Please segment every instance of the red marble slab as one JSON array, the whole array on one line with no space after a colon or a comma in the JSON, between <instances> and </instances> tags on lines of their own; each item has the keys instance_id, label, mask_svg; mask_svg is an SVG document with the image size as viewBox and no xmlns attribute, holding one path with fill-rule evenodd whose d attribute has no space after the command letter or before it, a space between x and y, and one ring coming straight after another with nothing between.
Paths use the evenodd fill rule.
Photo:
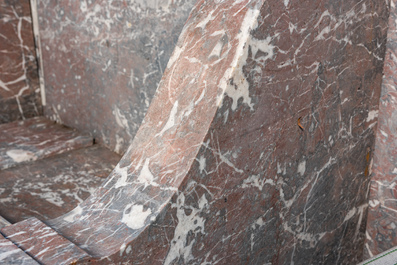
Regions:
<instances>
[{"instance_id":1,"label":"red marble slab","mask_svg":"<svg viewBox=\"0 0 397 265\"><path fill-rule=\"evenodd\" d=\"M31 256L41 264L66 264L74 264L78 261L89 257L89 255L69 241L58 234L52 229L36 218L31 218L24 221L6 227L1 229L1 233L19 247Z\"/></svg>"},{"instance_id":2,"label":"red marble slab","mask_svg":"<svg viewBox=\"0 0 397 265\"><path fill-rule=\"evenodd\" d=\"M40 98L38 72L32 27L32 23L29 0L22 0L20 1L1 1L0 4L0 123L5 123L17 120L37 116L42 112Z\"/></svg>"},{"instance_id":3,"label":"red marble slab","mask_svg":"<svg viewBox=\"0 0 397 265\"><path fill-rule=\"evenodd\" d=\"M110 1L106 0L86 1L62 0L56 1L38 0L38 13L47 103L44 108L45 116L79 130L93 135L96 140L122 155L131 143L148 108L187 17L196 0L160 1L154 0L144 1L128 0Z\"/></svg>"},{"instance_id":4,"label":"red marble slab","mask_svg":"<svg viewBox=\"0 0 397 265\"><path fill-rule=\"evenodd\" d=\"M39 264L34 259L27 255L24 251L19 248L9 240L5 239L3 235L0 234L0 262L1 264L10 265L35 265Z\"/></svg>"},{"instance_id":5,"label":"red marble slab","mask_svg":"<svg viewBox=\"0 0 397 265\"><path fill-rule=\"evenodd\" d=\"M35 217L41 220L51 219L66 213L74 208L98 188L120 160L120 156L101 146L96 145L76 150L12 168L0 171L0 214L12 222L16 222L21 221L30 217Z\"/></svg>"},{"instance_id":6,"label":"red marble slab","mask_svg":"<svg viewBox=\"0 0 397 265\"><path fill-rule=\"evenodd\" d=\"M379 117L374 154L374 160L372 170L367 227L366 234L366 241L364 258L367 259L383 252L393 247L397 246L397 148L397 48L397 1L391 0L390 15L388 22L388 27L387 44L382 83L382 91L379 108Z\"/></svg>"},{"instance_id":7,"label":"red marble slab","mask_svg":"<svg viewBox=\"0 0 397 265\"><path fill-rule=\"evenodd\" d=\"M80 133L74 130L58 124L43 117L36 117L22 121L17 121L0 125L0 169L4 169L12 167L24 162L37 160L46 157L93 145L93 141L91 137Z\"/></svg>"},{"instance_id":8,"label":"red marble slab","mask_svg":"<svg viewBox=\"0 0 397 265\"><path fill-rule=\"evenodd\" d=\"M361 260L364 246L370 167L373 152L385 48L388 11L387 2L378 0L352 1L248 1L208 1L200 0L193 9L181 35L146 116L127 152L102 186L85 201L69 213L48 222L54 229L93 256L98 264L355 264Z\"/></svg>"}]
</instances>

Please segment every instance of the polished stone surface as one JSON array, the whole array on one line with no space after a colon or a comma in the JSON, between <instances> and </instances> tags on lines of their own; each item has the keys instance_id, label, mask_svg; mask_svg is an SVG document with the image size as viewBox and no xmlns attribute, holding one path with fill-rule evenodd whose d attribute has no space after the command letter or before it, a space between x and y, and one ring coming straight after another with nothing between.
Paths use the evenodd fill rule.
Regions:
<instances>
[{"instance_id":1,"label":"polished stone surface","mask_svg":"<svg viewBox=\"0 0 397 265\"><path fill-rule=\"evenodd\" d=\"M0 4L0 124L36 116L42 113L39 89L38 72L32 27L29 0L23 0L19 1L1 1Z\"/></svg>"},{"instance_id":2,"label":"polished stone surface","mask_svg":"<svg viewBox=\"0 0 397 265\"><path fill-rule=\"evenodd\" d=\"M38 0L38 12L47 104L44 110L47 117L91 135L99 142L120 154L124 153L132 141L149 106L179 35L195 0L148 0L110 1Z\"/></svg>"},{"instance_id":3,"label":"polished stone surface","mask_svg":"<svg viewBox=\"0 0 397 265\"><path fill-rule=\"evenodd\" d=\"M22 250L10 241L4 238L4 236L0 234L0 262L1 264L12 265L36 265L40 264L38 263L30 257Z\"/></svg>"},{"instance_id":4,"label":"polished stone surface","mask_svg":"<svg viewBox=\"0 0 397 265\"><path fill-rule=\"evenodd\" d=\"M388 11L387 2L378 0L352 1L234 1L207 1L201 0L193 10L170 59L150 108L129 149L101 188L71 212L47 223L61 234L93 256L98 264L269 264L354 264L361 261L364 246L370 167L373 152L385 48Z\"/></svg>"},{"instance_id":5,"label":"polished stone surface","mask_svg":"<svg viewBox=\"0 0 397 265\"><path fill-rule=\"evenodd\" d=\"M58 124L43 117L36 117L22 121L17 121L0 125L0 169L4 169L12 167L24 162L33 161L72 150L90 146L93 144L93 139L89 136L80 133L74 130Z\"/></svg>"},{"instance_id":6,"label":"polished stone surface","mask_svg":"<svg viewBox=\"0 0 397 265\"><path fill-rule=\"evenodd\" d=\"M11 223L2 216L0 216L0 229L11 224Z\"/></svg>"},{"instance_id":7,"label":"polished stone surface","mask_svg":"<svg viewBox=\"0 0 397 265\"><path fill-rule=\"evenodd\" d=\"M387 38L387 47L384 66L384 73L382 83L382 91L379 109L379 119L374 153L373 174L371 182L367 229L367 238L365 250L365 258L371 257L387 250L393 247L397 246L397 74L397 1L392 0L390 9L389 26Z\"/></svg>"},{"instance_id":8,"label":"polished stone surface","mask_svg":"<svg viewBox=\"0 0 397 265\"><path fill-rule=\"evenodd\" d=\"M89 258L89 255L72 243L58 234L52 229L36 218L31 218L1 229L1 234L2 234L16 245L42 264L55 264L59 265L74 264L79 260L86 258ZM43 246L47 246L44 249Z\"/></svg>"},{"instance_id":9,"label":"polished stone surface","mask_svg":"<svg viewBox=\"0 0 397 265\"><path fill-rule=\"evenodd\" d=\"M41 220L46 220L54 218L66 213L74 208L98 188L120 160L120 156L101 146L95 145L94 146L72 151L9 169L0 171L0 214L8 220L12 222L16 222L21 221L30 217L35 217Z\"/></svg>"},{"instance_id":10,"label":"polished stone surface","mask_svg":"<svg viewBox=\"0 0 397 265\"><path fill-rule=\"evenodd\" d=\"M395 247L393 248L388 250L370 258L366 260L359 264L357 265L396 265L397 259L397 247Z\"/></svg>"}]
</instances>

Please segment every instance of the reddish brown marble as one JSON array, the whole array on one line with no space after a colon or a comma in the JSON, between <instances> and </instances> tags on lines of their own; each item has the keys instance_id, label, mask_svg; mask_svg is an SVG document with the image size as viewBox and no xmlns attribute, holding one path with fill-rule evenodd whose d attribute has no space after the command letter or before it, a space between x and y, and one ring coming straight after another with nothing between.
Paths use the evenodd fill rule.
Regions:
<instances>
[{"instance_id":1,"label":"reddish brown marble","mask_svg":"<svg viewBox=\"0 0 397 265\"><path fill-rule=\"evenodd\" d=\"M58 124L43 117L36 117L22 121L17 121L0 125L0 169L5 169L15 166L19 163L36 160L53 155L63 153L72 150L93 145L93 139L74 130Z\"/></svg>"},{"instance_id":2,"label":"reddish brown marble","mask_svg":"<svg viewBox=\"0 0 397 265\"><path fill-rule=\"evenodd\" d=\"M36 265L40 264L38 263L24 252L24 251L20 249L14 244L10 241L6 239L0 234L0 262L1 264L12 265Z\"/></svg>"},{"instance_id":3,"label":"reddish brown marble","mask_svg":"<svg viewBox=\"0 0 397 265\"><path fill-rule=\"evenodd\" d=\"M86 258L89 258L89 255L69 241L58 234L54 230L47 226L39 220L35 218L31 218L13 225L11 225L1 229L1 233L19 247L31 256L41 264L74 264L79 260Z\"/></svg>"},{"instance_id":4,"label":"reddish brown marble","mask_svg":"<svg viewBox=\"0 0 397 265\"><path fill-rule=\"evenodd\" d=\"M16 222L21 221L30 217L35 217L41 220L51 219L66 213L74 208L83 201L100 186L100 185L120 160L120 156L103 147L94 144L94 146L69 152L37 161L6 170L0 171L0 214L8 220L12 222Z\"/></svg>"},{"instance_id":5,"label":"reddish brown marble","mask_svg":"<svg viewBox=\"0 0 397 265\"><path fill-rule=\"evenodd\" d=\"M210 1L200 0L193 9L177 43L147 114L127 152L105 182L89 198L67 214L45 223L91 256L77 262L84 264L356 264L361 260L364 246L369 177L374 142L386 39L388 4L382 0L346 1L338 2L325 0L285 1L270 0ZM35 219L14 225L10 234L23 235L29 246L39 253L57 249L64 257L66 252L53 243L37 242L44 234L44 226L34 234ZM64 262L61 258L53 258L53 263Z\"/></svg>"},{"instance_id":6,"label":"reddish brown marble","mask_svg":"<svg viewBox=\"0 0 397 265\"><path fill-rule=\"evenodd\" d=\"M38 0L38 12L47 104L44 109L45 116L86 133L90 133L96 140L121 154L125 152L132 141L149 106L176 42L179 34L195 1L196 0L160 1L156 0L100 1L85 1L64 0L60 1Z\"/></svg>"},{"instance_id":7,"label":"reddish brown marble","mask_svg":"<svg viewBox=\"0 0 397 265\"><path fill-rule=\"evenodd\" d=\"M393 247L397 246L397 145L397 42L397 14L396 1L392 0L390 12L388 33L387 38L387 47L384 66L382 85L382 92L380 101L378 126L374 154L373 173L371 181L369 207L367 229L366 233L367 237L365 251L365 258L369 258Z\"/></svg>"},{"instance_id":8,"label":"reddish brown marble","mask_svg":"<svg viewBox=\"0 0 397 265\"><path fill-rule=\"evenodd\" d=\"M16 120L37 116L42 113L39 90L38 72L33 35L29 0L13 1L1 1L0 4L0 123L5 123Z\"/></svg>"},{"instance_id":9,"label":"reddish brown marble","mask_svg":"<svg viewBox=\"0 0 397 265\"><path fill-rule=\"evenodd\" d=\"M353 264L362 260L368 194L369 174L374 141L386 38L388 6L381 0L351 1L206 1L202 0L194 8L177 44L149 110L130 148L101 188L71 212L47 223L52 227L94 257L93 261L103 264Z\"/></svg>"}]
</instances>

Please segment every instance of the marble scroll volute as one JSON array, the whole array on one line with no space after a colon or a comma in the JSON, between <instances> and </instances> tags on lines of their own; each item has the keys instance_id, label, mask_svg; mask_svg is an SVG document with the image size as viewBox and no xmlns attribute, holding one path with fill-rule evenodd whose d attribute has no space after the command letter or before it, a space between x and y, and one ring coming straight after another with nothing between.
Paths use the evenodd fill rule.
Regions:
<instances>
[{"instance_id":1,"label":"marble scroll volute","mask_svg":"<svg viewBox=\"0 0 397 265\"><path fill-rule=\"evenodd\" d=\"M387 9L385 1L241 1L198 1L184 28L146 116L132 144L120 162L102 186L84 202L71 212L47 223L93 257L80 263L119 264L353 264L361 260L363 251L370 163L373 149L386 37L386 23Z\"/></svg>"}]
</instances>

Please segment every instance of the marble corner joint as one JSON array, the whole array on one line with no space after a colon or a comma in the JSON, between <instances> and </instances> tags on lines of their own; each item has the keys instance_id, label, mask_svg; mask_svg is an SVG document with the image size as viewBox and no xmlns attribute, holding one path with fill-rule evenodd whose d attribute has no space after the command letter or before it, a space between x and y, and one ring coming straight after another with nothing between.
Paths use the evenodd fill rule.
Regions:
<instances>
[{"instance_id":1,"label":"marble corner joint","mask_svg":"<svg viewBox=\"0 0 397 265\"><path fill-rule=\"evenodd\" d=\"M208 1L200 0L194 7L183 29L146 116L127 152L103 184L85 201L68 214L43 222L91 257L82 256L76 263L119 264L352 264L361 261L364 243L368 184L371 159L368 150L373 150L386 38L388 8L385 1L320 1L297 2L269 0Z\"/></svg>"}]
</instances>

